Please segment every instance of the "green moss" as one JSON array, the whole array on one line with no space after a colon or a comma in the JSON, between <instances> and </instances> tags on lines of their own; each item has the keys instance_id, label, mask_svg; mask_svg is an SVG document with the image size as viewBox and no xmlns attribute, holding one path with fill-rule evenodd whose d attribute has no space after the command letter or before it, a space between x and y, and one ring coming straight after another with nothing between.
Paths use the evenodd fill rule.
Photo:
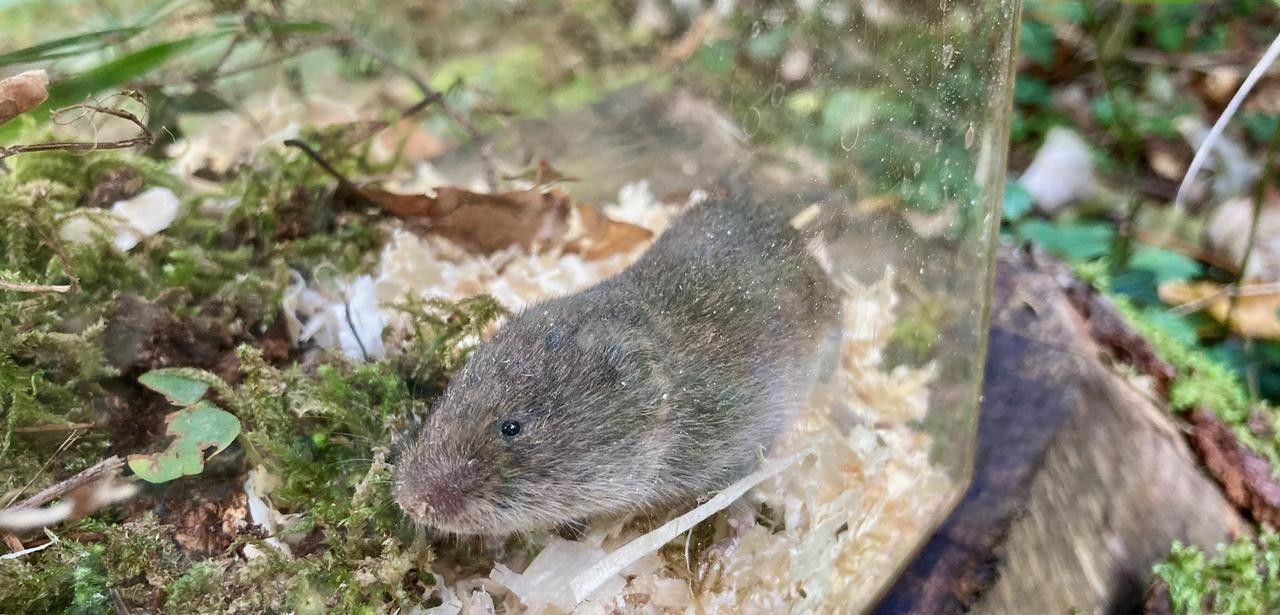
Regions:
<instances>
[{"instance_id":1,"label":"green moss","mask_svg":"<svg viewBox=\"0 0 1280 615\"><path fill-rule=\"evenodd\" d=\"M1249 615L1268 612L1280 603L1280 535L1265 529L1256 541L1247 536L1221 548L1212 558L1194 547L1175 542L1168 557L1154 568L1155 574L1169 585L1172 610L1179 615L1197 615L1203 613L1212 613L1225 615Z\"/></svg>"},{"instance_id":2,"label":"green moss","mask_svg":"<svg viewBox=\"0 0 1280 615\"><path fill-rule=\"evenodd\" d=\"M1204 409L1212 412L1232 427L1233 432L1247 447L1268 459L1275 474L1280 475L1280 438L1260 436L1248 427L1247 423L1255 411L1280 427L1280 413L1263 403L1253 403L1237 373L1194 344L1194 335L1190 341L1178 325L1168 322L1167 311L1159 309L1141 310L1125 297L1107 293L1118 313L1151 344L1159 357L1174 368L1175 376L1170 384L1169 401L1171 408L1177 411Z\"/></svg>"},{"instance_id":3,"label":"green moss","mask_svg":"<svg viewBox=\"0 0 1280 615\"><path fill-rule=\"evenodd\" d=\"M428 300L412 297L393 307L409 316L413 335L394 359L397 370L419 391L434 393L441 391L450 374L462 365L476 345L487 327L506 312L501 304L488 295L478 295L455 303L441 300Z\"/></svg>"}]
</instances>

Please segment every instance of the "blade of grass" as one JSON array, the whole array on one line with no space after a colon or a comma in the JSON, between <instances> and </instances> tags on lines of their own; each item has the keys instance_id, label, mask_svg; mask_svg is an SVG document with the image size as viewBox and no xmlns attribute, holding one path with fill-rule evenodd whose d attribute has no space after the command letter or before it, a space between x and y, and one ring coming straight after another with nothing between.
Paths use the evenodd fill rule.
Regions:
<instances>
[{"instance_id":1,"label":"blade of grass","mask_svg":"<svg viewBox=\"0 0 1280 615\"><path fill-rule=\"evenodd\" d=\"M57 108L79 102L88 96L123 85L160 67L172 60L195 49L232 33L227 30L199 34L184 38L155 44L107 62L55 84L50 89L50 97L46 108Z\"/></svg>"},{"instance_id":2,"label":"blade of grass","mask_svg":"<svg viewBox=\"0 0 1280 615\"><path fill-rule=\"evenodd\" d=\"M94 50L125 41L142 32L144 28L140 26L108 29L74 35L56 39L0 55L0 66L43 61Z\"/></svg>"},{"instance_id":3,"label":"blade of grass","mask_svg":"<svg viewBox=\"0 0 1280 615\"><path fill-rule=\"evenodd\" d=\"M220 29L175 40L155 44L104 63L50 86L48 100L36 109L30 111L27 115L41 120L45 119L50 111L80 102L91 96L113 88L118 88L201 46L231 35L234 31L230 29ZM20 123L15 122L0 126L0 144L13 140L20 129Z\"/></svg>"}]
</instances>

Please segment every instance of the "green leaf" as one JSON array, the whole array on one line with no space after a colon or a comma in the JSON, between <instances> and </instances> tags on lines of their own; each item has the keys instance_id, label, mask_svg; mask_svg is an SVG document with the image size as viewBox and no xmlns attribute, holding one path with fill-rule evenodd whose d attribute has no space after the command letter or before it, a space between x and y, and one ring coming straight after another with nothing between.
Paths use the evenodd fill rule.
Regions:
<instances>
[{"instance_id":1,"label":"green leaf","mask_svg":"<svg viewBox=\"0 0 1280 615\"><path fill-rule=\"evenodd\" d=\"M1044 80L1033 77L1019 76L1015 82L1014 97L1015 102L1020 105L1031 105L1048 106L1052 101L1052 91L1050 87Z\"/></svg>"},{"instance_id":2,"label":"green leaf","mask_svg":"<svg viewBox=\"0 0 1280 615\"><path fill-rule=\"evenodd\" d=\"M102 30L74 35L49 41L0 55L0 66L51 60L98 49L127 40L144 30L140 27L128 27Z\"/></svg>"},{"instance_id":3,"label":"green leaf","mask_svg":"<svg viewBox=\"0 0 1280 615\"><path fill-rule=\"evenodd\" d=\"M191 370L180 368L164 368L149 371L138 378L139 383L163 395L172 403L179 406L188 406L200 400L208 390L209 386L206 382L192 377Z\"/></svg>"},{"instance_id":4,"label":"green leaf","mask_svg":"<svg viewBox=\"0 0 1280 615\"><path fill-rule=\"evenodd\" d=\"M43 107L54 109L79 102L87 97L109 89L119 87L132 80L142 76L191 51L231 33L229 30L220 30L156 44L99 65L53 85L50 89L49 98Z\"/></svg>"},{"instance_id":5,"label":"green leaf","mask_svg":"<svg viewBox=\"0 0 1280 615\"><path fill-rule=\"evenodd\" d=\"M153 483L163 483L185 476L199 474L204 468L205 450L213 449L208 456L215 455L228 447L240 433L241 425L239 419L208 401L202 401L195 405L173 413L166 417L167 435L176 436L165 451L158 453L129 455L128 464L132 471L144 480Z\"/></svg>"},{"instance_id":6,"label":"green leaf","mask_svg":"<svg viewBox=\"0 0 1280 615\"><path fill-rule=\"evenodd\" d=\"M1020 32L1020 41L1019 50L1021 54L1039 65L1046 66L1052 63L1055 43L1055 36L1053 30L1049 25L1030 20L1023 20Z\"/></svg>"},{"instance_id":7,"label":"green leaf","mask_svg":"<svg viewBox=\"0 0 1280 615\"><path fill-rule=\"evenodd\" d=\"M1018 183L1007 179L1004 193L1001 218L1007 222L1015 222L1021 219L1031 210L1033 204L1031 195Z\"/></svg>"},{"instance_id":8,"label":"green leaf","mask_svg":"<svg viewBox=\"0 0 1280 615\"><path fill-rule=\"evenodd\" d=\"M1025 241L1031 241L1047 251L1074 263L1087 261L1103 257L1109 252L1114 234L1112 227L1104 223L1078 222L1051 223L1043 220L1027 220L1019 224L1016 236Z\"/></svg>"},{"instance_id":9,"label":"green leaf","mask_svg":"<svg viewBox=\"0 0 1280 615\"><path fill-rule=\"evenodd\" d=\"M1196 261L1184 255L1165 249L1152 246L1142 246L1135 251L1128 264L1130 268L1150 271L1154 274L1157 285L1171 281L1182 280L1198 277L1203 273L1203 266Z\"/></svg>"},{"instance_id":10,"label":"green leaf","mask_svg":"<svg viewBox=\"0 0 1280 615\"><path fill-rule=\"evenodd\" d=\"M54 83L49 89L49 98L27 116L45 119L50 111L78 103L95 94L124 85L195 49L232 33L232 29L223 28L213 31L150 46L96 66L67 79ZM20 130L18 123L11 122L0 127L0 143L12 140Z\"/></svg>"}]
</instances>

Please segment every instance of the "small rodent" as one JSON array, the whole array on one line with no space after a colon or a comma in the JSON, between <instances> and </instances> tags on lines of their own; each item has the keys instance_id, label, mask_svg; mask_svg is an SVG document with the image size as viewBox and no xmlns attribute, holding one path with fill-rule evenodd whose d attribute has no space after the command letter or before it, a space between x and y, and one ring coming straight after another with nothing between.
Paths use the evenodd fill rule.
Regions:
<instances>
[{"instance_id":1,"label":"small rodent","mask_svg":"<svg viewBox=\"0 0 1280 615\"><path fill-rule=\"evenodd\" d=\"M767 205L740 195L705 202L685 210L632 266L615 276L576 293L534 304L511 318L472 354L397 460L393 487L397 503L415 520L445 533L497 535L576 524L592 518L634 513L706 495L749 473L807 394L825 337L837 326L839 309L832 282L806 248L804 236L790 225L786 207Z\"/></svg>"}]
</instances>

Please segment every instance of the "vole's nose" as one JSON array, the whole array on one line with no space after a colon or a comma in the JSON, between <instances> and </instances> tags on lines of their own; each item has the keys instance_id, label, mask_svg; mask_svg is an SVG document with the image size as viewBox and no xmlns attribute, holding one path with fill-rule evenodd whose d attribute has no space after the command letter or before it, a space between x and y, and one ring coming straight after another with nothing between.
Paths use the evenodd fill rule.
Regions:
<instances>
[{"instance_id":1,"label":"vole's nose","mask_svg":"<svg viewBox=\"0 0 1280 615\"><path fill-rule=\"evenodd\" d=\"M430 480L427 485L427 489L422 499L427 510L437 515L448 517L460 513L464 507L464 498L465 494L455 476L447 476L439 479Z\"/></svg>"}]
</instances>

